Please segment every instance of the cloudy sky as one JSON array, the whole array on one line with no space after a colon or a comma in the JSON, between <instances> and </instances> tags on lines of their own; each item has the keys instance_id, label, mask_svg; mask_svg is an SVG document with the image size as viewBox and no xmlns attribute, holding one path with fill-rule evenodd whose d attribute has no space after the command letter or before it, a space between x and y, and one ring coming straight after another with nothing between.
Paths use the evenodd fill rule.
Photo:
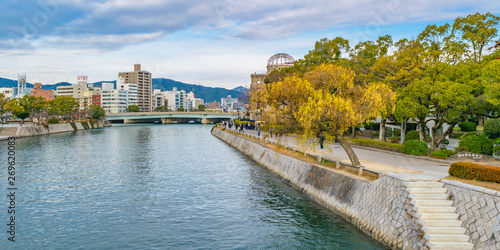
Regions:
<instances>
[{"instance_id":1,"label":"cloudy sky","mask_svg":"<svg viewBox=\"0 0 500 250\"><path fill-rule=\"evenodd\" d=\"M88 75L91 82L116 79L118 72L133 70L133 64L140 63L144 70L152 72L154 78L163 77L189 83L230 88L249 85L251 72L264 73L267 59L275 53L285 52L297 59L301 58L323 37L332 38L339 36L349 39L352 45L360 41L373 40L382 35L389 34L395 39L414 37L429 24L451 23L457 17L479 12L500 15L500 1L484 0L421 0L417 1L392 0L388 1L366 0L273 0L140 0L1 0L0 5L2 12L0 16L0 76L17 80L17 74L25 73L29 82L39 78L45 85L63 81L76 82L77 75Z\"/></svg>"}]
</instances>

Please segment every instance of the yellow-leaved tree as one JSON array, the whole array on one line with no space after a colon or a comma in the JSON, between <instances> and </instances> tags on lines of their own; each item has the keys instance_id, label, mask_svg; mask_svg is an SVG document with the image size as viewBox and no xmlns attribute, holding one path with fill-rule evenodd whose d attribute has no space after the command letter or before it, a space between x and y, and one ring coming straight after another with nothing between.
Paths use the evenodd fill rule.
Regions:
<instances>
[{"instance_id":1,"label":"yellow-leaved tree","mask_svg":"<svg viewBox=\"0 0 500 250\"><path fill-rule=\"evenodd\" d=\"M315 137L319 132L335 137L339 143L344 149L348 155L353 165L359 166L360 162L348 142L344 139L343 135L350 127L365 123L377 116L387 107L387 103L394 101L395 95L388 86L380 82L360 84L355 82L356 79L353 71L343 67L331 64L322 64L306 74L303 89L310 94L306 102L302 104L296 114L296 118L304 130L304 137Z\"/></svg>"}]
</instances>

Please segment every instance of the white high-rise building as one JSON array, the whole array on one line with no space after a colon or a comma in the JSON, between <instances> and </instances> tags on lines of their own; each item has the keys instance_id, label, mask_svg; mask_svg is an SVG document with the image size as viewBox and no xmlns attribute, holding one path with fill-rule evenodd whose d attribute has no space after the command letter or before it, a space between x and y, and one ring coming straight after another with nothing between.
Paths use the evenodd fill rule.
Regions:
<instances>
[{"instance_id":1,"label":"white high-rise building","mask_svg":"<svg viewBox=\"0 0 500 250\"><path fill-rule=\"evenodd\" d=\"M126 112L127 107L130 105L137 105L137 84L125 83L123 78L119 77L117 80L117 87L115 88L113 83L103 83L102 88L101 105L106 112L111 113L119 113Z\"/></svg>"},{"instance_id":2,"label":"white high-rise building","mask_svg":"<svg viewBox=\"0 0 500 250\"><path fill-rule=\"evenodd\" d=\"M133 105L137 105L138 101L138 85L133 83L126 83L124 78L120 77L117 80L117 89L121 90L125 90L128 91L128 106Z\"/></svg>"}]
</instances>

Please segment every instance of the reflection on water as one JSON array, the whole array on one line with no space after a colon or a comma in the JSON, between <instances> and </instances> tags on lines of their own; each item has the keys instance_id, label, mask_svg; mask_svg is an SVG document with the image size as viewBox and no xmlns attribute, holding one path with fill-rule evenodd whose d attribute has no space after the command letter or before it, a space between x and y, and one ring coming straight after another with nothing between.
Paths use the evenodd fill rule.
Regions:
<instances>
[{"instance_id":1,"label":"reflection on water","mask_svg":"<svg viewBox=\"0 0 500 250\"><path fill-rule=\"evenodd\" d=\"M0 241L0 249L69 248L95 249L192 248L309 248L332 249L379 249L384 248L366 236L336 215L320 206L250 159L211 135L210 126L196 125L129 125L103 129L36 137L17 140L18 186L18 242L14 245L4 240ZM5 171L1 171L0 178L5 181ZM5 147L1 147L1 155L6 156Z\"/></svg>"}]
</instances>

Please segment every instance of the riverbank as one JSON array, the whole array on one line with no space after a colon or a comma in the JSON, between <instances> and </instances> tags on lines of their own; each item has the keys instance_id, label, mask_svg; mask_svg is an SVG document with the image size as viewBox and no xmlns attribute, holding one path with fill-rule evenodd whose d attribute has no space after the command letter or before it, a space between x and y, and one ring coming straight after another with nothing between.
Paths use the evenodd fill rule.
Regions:
<instances>
[{"instance_id":1,"label":"riverbank","mask_svg":"<svg viewBox=\"0 0 500 250\"><path fill-rule=\"evenodd\" d=\"M428 177L420 173L394 173L380 172L378 180L368 181L357 176L340 172L333 168L302 161L290 156L274 151L265 140L256 140L252 134L248 137L214 128L212 134L250 157L257 162L278 175L322 205L337 213L370 236L394 249L475 249L500 248L500 235L497 229L500 225L500 192L456 182ZM379 160L398 156L377 152ZM425 174L427 166L419 166ZM297 148L289 143L285 148ZM368 156L374 157L375 152L371 151ZM320 152L311 154L322 156ZM361 160L364 155L359 155Z\"/></svg>"},{"instance_id":2,"label":"riverbank","mask_svg":"<svg viewBox=\"0 0 500 250\"><path fill-rule=\"evenodd\" d=\"M71 132L81 130L92 129L96 129L105 127L109 127L112 125L106 121L95 121L93 122L84 122L64 123L58 124L38 125L16 126L0 127L0 140L6 140L10 137L15 137L17 138L34 136L50 134L67 132Z\"/></svg>"}]
</instances>

